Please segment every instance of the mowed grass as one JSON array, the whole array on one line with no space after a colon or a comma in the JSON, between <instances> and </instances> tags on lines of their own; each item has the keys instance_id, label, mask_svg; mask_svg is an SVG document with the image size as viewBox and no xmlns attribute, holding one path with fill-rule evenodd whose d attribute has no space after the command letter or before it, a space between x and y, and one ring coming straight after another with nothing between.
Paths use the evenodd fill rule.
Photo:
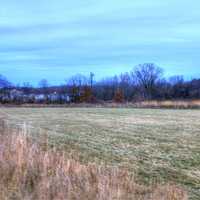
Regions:
<instances>
[{"instance_id":1,"label":"mowed grass","mask_svg":"<svg viewBox=\"0 0 200 200\"><path fill-rule=\"evenodd\" d=\"M171 110L149 109L132 109L110 108L1 108L0 115L6 116L13 125L19 125L25 123L32 128L32 133L48 133L51 143L62 149L66 147L66 151L78 151L82 162L93 162L125 168L134 173L136 179L140 182L151 184L157 182L172 182L185 187L189 192L191 199L200 199L200 110Z\"/></svg>"}]
</instances>

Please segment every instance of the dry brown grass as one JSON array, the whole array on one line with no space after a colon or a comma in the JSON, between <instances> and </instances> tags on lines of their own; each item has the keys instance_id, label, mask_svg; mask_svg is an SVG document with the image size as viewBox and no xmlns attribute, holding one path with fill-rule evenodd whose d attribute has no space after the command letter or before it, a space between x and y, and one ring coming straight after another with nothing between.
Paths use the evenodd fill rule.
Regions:
<instances>
[{"instance_id":1,"label":"dry brown grass","mask_svg":"<svg viewBox=\"0 0 200 200\"><path fill-rule=\"evenodd\" d=\"M162 100L158 101L156 100L142 101L132 102L116 103L111 101L109 102L103 101L99 103L93 103L95 104L87 103L80 103L60 104L23 104L19 105L11 104L0 104L0 107L16 107L35 108L61 108L59 107L68 108L87 108L85 107L92 108L162 108L181 109L199 109L200 107L200 100L196 99L198 100Z\"/></svg>"},{"instance_id":2,"label":"dry brown grass","mask_svg":"<svg viewBox=\"0 0 200 200\"><path fill-rule=\"evenodd\" d=\"M187 193L182 189L174 185L156 186L155 185L150 187L142 186L135 183L133 177L130 176L127 171L116 168L108 168L91 164L84 165L79 162L72 159L63 152L53 149L48 148L48 145L45 141L42 145L32 140L25 132L8 129L2 123L0 131L0 200L20 199L55 200L62 200L66 199L73 200L96 200L111 200L109 199L124 200L128 199L137 200L187 200Z\"/></svg>"},{"instance_id":3,"label":"dry brown grass","mask_svg":"<svg viewBox=\"0 0 200 200\"><path fill-rule=\"evenodd\" d=\"M193 109L200 108L200 100L187 100L189 101L183 100L172 101L168 100L169 101L165 100L167 101L146 101L140 102L133 104L137 107L144 108L171 108L175 109L173 108L180 109Z\"/></svg>"}]
</instances>

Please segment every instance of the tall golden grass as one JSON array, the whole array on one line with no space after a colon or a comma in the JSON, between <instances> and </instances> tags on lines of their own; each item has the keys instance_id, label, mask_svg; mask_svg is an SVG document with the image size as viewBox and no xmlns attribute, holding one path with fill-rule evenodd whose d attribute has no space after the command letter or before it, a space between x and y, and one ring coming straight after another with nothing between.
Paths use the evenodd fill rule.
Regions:
<instances>
[{"instance_id":1,"label":"tall golden grass","mask_svg":"<svg viewBox=\"0 0 200 200\"><path fill-rule=\"evenodd\" d=\"M72 159L63 152L58 151L54 148L48 148L47 145L42 145L30 138L25 131L18 131L6 128L2 125L0 129L0 200L9 200L13 199L18 200L69 200L127 200L184 200L188 199L187 194L184 190L174 185L156 185L149 187L137 184L127 171L116 168L112 168L100 166L93 164L84 165L79 162Z\"/></svg>"},{"instance_id":2,"label":"tall golden grass","mask_svg":"<svg viewBox=\"0 0 200 200\"><path fill-rule=\"evenodd\" d=\"M200 100L187 100L189 101L183 100L178 100L174 101L168 100L164 100L166 101L144 101L135 103L136 108L137 107L146 108L167 108L184 109L191 109L200 108Z\"/></svg>"}]
</instances>

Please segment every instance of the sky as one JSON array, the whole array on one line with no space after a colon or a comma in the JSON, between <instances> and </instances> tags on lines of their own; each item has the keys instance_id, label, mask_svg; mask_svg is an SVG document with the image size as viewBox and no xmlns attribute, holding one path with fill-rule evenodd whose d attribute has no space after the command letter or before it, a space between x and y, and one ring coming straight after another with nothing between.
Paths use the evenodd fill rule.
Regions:
<instances>
[{"instance_id":1,"label":"sky","mask_svg":"<svg viewBox=\"0 0 200 200\"><path fill-rule=\"evenodd\" d=\"M75 0L71 1L67 0L0 0L0 74L2 74L15 83L29 82L35 85L43 78L48 79L51 85L63 83L64 80L77 73L81 73L87 76L90 72L94 72L96 79L117 74L131 70L135 66L141 63L154 63L164 69L166 76L183 75L188 78L191 78L200 76L200 67L199 63L200 53L200 1L198 0L127 0Z\"/></svg>"}]
</instances>

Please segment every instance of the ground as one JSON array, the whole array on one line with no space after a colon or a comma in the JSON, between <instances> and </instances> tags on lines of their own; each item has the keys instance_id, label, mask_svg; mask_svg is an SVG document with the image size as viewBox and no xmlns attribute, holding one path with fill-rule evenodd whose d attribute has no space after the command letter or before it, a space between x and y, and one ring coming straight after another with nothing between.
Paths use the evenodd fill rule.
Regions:
<instances>
[{"instance_id":1,"label":"ground","mask_svg":"<svg viewBox=\"0 0 200 200\"><path fill-rule=\"evenodd\" d=\"M123 168L128 168L130 173L134 173L136 180L150 184L157 182L173 182L186 188L189 192L191 199L200 199L200 110L189 110L145 109L111 108L0 108L0 115L7 118L14 125L27 124L33 134L44 133L48 133L52 143L69 151L73 150L79 152L81 159L85 162L92 161L109 165L119 166Z\"/></svg>"}]
</instances>

